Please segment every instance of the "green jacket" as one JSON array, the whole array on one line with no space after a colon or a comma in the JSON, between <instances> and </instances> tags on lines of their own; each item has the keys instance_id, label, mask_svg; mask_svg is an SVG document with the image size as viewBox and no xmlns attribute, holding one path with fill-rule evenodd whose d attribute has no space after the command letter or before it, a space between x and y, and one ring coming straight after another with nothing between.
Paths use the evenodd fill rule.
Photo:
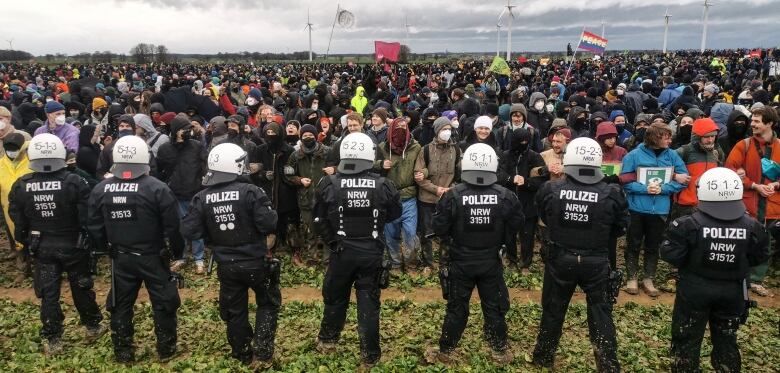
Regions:
<instances>
[{"instance_id":1,"label":"green jacket","mask_svg":"<svg viewBox=\"0 0 780 373\"><path fill-rule=\"evenodd\" d=\"M302 210L311 210L313 206L313 201L316 187L322 177L325 175L323 170L326 166L326 159L330 148L317 142L317 146L311 154L307 154L301 149L295 150L288 159L285 169L285 178L288 183L297 187L298 206ZM301 182L301 178L307 178L311 179L311 183L308 187L304 187Z\"/></svg>"},{"instance_id":2,"label":"green jacket","mask_svg":"<svg viewBox=\"0 0 780 373\"><path fill-rule=\"evenodd\" d=\"M410 138L410 142L402 156L391 153L388 142L384 142L377 146L377 159L374 163L374 170L394 183L399 191L401 200L417 197L417 185L414 179L414 171L416 160L422 148L418 142ZM384 159L392 161L392 167L388 170L383 168Z\"/></svg>"}]
</instances>

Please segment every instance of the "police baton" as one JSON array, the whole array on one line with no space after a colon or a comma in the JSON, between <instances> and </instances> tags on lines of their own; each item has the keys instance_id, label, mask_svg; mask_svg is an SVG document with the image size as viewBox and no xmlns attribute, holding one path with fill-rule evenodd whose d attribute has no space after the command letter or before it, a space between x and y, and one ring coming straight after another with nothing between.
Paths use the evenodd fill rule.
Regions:
<instances>
[{"instance_id":1,"label":"police baton","mask_svg":"<svg viewBox=\"0 0 780 373\"><path fill-rule=\"evenodd\" d=\"M208 264L206 271L207 276L209 276L210 278L213 269L214 259L214 253L212 249Z\"/></svg>"}]
</instances>

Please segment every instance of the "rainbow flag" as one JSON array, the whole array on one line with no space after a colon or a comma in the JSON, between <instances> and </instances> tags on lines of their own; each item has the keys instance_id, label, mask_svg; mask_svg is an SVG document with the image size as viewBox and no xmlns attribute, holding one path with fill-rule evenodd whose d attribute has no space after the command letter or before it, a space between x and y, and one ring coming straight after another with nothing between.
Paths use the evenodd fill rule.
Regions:
<instances>
[{"instance_id":1,"label":"rainbow flag","mask_svg":"<svg viewBox=\"0 0 780 373\"><path fill-rule=\"evenodd\" d=\"M579 49L586 50L594 53L599 55L603 55L607 45L608 40L597 35L586 31L583 31L578 48Z\"/></svg>"}]
</instances>

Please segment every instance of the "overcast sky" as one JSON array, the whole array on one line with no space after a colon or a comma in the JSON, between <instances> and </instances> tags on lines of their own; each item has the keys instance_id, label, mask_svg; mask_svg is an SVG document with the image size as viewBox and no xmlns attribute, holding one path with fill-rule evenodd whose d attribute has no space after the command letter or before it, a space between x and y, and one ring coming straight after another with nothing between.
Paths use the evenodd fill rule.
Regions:
<instances>
[{"instance_id":1,"label":"overcast sky","mask_svg":"<svg viewBox=\"0 0 780 373\"><path fill-rule=\"evenodd\" d=\"M304 31L308 7L311 11L313 49L317 53L325 54L336 9L335 1L315 0L70 0L46 1L43 8L37 1L7 0L1 7L4 21L0 23L0 49L9 48L6 39L13 39L14 48L40 55L60 52L69 54L108 50L125 54L138 42L166 45L172 53L205 53L255 51L288 52L308 50L308 33ZM698 49L701 41L703 0L513 0L515 18L513 24L513 51L564 50L567 41L575 45L583 26L597 34L601 34L601 19L605 22L609 50L640 49L661 49L663 36L663 16L667 6L672 16L669 29L669 49ZM330 53L373 53L373 40L405 42L405 15L409 24L409 44L413 52L488 52L496 50L496 23L506 1L442 0L341 0L341 6L355 15L355 25L349 29L335 28ZM708 48L773 47L780 45L780 0L720 0L710 9ZM505 16L502 20L501 50L505 51L508 20Z\"/></svg>"}]
</instances>

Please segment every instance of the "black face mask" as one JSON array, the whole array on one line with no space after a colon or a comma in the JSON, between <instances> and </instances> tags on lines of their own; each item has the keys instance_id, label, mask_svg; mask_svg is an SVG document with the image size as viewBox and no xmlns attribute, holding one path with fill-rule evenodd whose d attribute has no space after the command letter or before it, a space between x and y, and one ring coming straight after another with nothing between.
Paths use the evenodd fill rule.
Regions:
<instances>
[{"instance_id":1,"label":"black face mask","mask_svg":"<svg viewBox=\"0 0 780 373\"><path fill-rule=\"evenodd\" d=\"M232 129L228 129L227 132L228 138L235 138L239 135L239 131L231 128Z\"/></svg>"},{"instance_id":2,"label":"black face mask","mask_svg":"<svg viewBox=\"0 0 780 373\"><path fill-rule=\"evenodd\" d=\"M734 122L734 130L736 136L740 137L744 136L745 133L747 128L746 123L742 122Z\"/></svg>"},{"instance_id":3,"label":"black face mask","mask_svg":"<svg viewBox=\"0 0 780 373\"><path fill-rule=\"evenodd\" d=\"M529 146L528 141L524 142L520 141L521 142L515 141L513 140L511 144L511 148L513 152L520 154L524 153L528 150Z\"/></svg>"},{"instance_id":4,"label":"black face mask","mask_svg":"<svg viewBox=\"0 0 780 373\"><path fill-rule=\"evenodd\" d=\"M646 128L640 128L636 130L635 137L638 143L644 142L644 137L646 132Z\"/></svg>"},{"instance_id":5,"label":"black face mask","mask_svg":"<svg viewBox=\"0 0 780 373\"><path fill-rule=\"evenodd\" d=\"M316 140L313 138L306 138L301 140L304 146L309 149L313 148L316 144Z\"/></svg>"},{"instance_id":6,"label":"black face mask","mask_svg":"<svg viewBox=\"0 0 780 373\"><path fill-rule=\"evenodd\" d=\"M76 167L76 165L74 164L69 164L66 166L67 170L72 172L75 171Z\"/></svg>"}]
</instances>

